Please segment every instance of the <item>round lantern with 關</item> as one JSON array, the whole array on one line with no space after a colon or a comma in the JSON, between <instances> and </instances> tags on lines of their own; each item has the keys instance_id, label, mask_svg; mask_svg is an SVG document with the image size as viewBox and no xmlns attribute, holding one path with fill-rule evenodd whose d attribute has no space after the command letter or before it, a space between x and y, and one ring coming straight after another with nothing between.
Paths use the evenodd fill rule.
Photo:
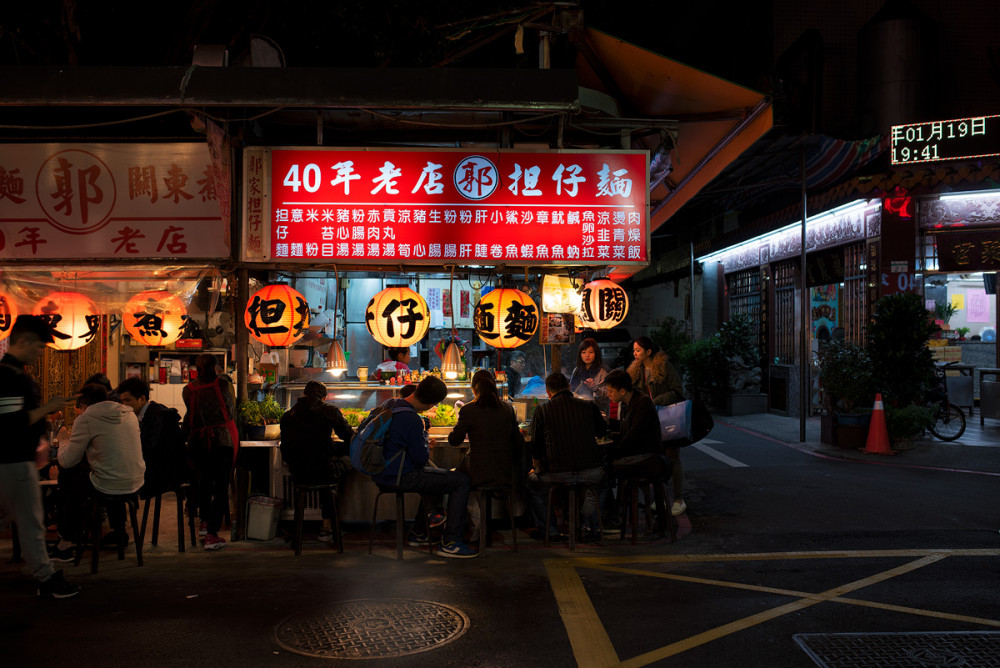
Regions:
<instances>
[{"instance_id":1,"label":"round lantern with \u95dc","mask_svg":"<svg viewBox=\"0 0 1000 668\"><path fill-rule=\"evenodd\" d=\"M125 330L136 340L148 346L162 346L171 344L179 338L183 330L187 316L185 307L182 301L170 292L162 290L148 290L137 294L128 301L123 312L123 322Z\"/></svg>"},{"instance_id":2,"label":"round lantern with \u95dc","mask_svg":"<svg viewBox=\"0 0 1000 668\"><path fill-rule=\"evenodd\" d=\"M475 328L481 339L488 344L497 348L507 349L517 347L529 341L538 328L539 320L538 308L530 296L519 289L494 289L481 298L476 305L474 313L474 322Z\"/></svg>"},{"instance_id":3,"label":"round lantern with \u95dc","mask_svg":"<svg viewBox=\"0 0 1000 668\"><path fill-rule=\"evenodd\" d=\"M628 313L629 303L625 290L615 283L607 279L599 279L586 284L583 289L581 306L578 315L585 327L598 330L609 329L622 323Z\"/></svg>"},{"instance_id":4,"label":"round lantern with \u95dc","mask_svg":"<svg viewBox=\"0 0 1000 668\"><path fill-rule=\"evenodd\" d=\"M43 319L52 330L53 342L46 345L58 350L75 350L98 338L101 317L94 302L84 295L76 292L53 292L38 301L34 307L33 314Z\"/></svg>"},{"instance_id":5,"label":"round lantern with \u95dc","mask_svg":"<svg viewBox=\"0 0 1000 668\"><path fill-rule=\"evenodd\" d=\"M375 340L387 347L408 347L424 338L430 323L429 310L426 302L418 293L408 287L390 287L379 292L370 301L366 310L366 327Z\"/></svg>"},{"instance_id":6,"label":"round lantern with \u95dc","mask_svg":"<svg viewBox=\"0 0 1000 668\"><path fill-rule=\"evenodd\" d=\"M7 338L11 331L14 322L19 314L15 303L6 294L0 293L0 340Z\"/></svg>"},{"instance_id":7,"label":"round lantern with \u95dc","mask_svg":"<svg viewBox=\"0 0 1000 668\"><path fill-rule=\"evenodd\" d=\"M302 294L285 284L275 284L266 286L250 297L245 310L245 324L253 338L271 347L283 347L291 345L305 334L309 325L309 312L308 305Z\"/></svg>"}]
</instances>

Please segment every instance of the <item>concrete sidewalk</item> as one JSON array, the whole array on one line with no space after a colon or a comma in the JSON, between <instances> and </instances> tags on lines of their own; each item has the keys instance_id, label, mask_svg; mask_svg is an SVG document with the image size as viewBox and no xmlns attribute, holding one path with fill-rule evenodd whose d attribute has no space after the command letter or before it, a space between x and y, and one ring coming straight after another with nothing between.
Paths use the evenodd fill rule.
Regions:
<instances>
[{"instance_id":1,"label":"concrete sidewalk","mask_svg":"<svg viewBox=\"0 0 1000 668\"><path fill-rule=\"evenodd\" d=\"M761 437L781 442L818 456L849 460L886 463L899 466L910 466L975 472L1000 475L1000 420L986 420L985 426L980 426L978 414L973 417L966 417L967 425L966 431L961 438L953 442L942 442L927 432L914 449L898 451L895 455L880 455L868 454L858 449L838 447L820 442L820 416L806 418L805 441L800 440L800 419L764 413L739 416L713 416L717 423L724 423L736 428L749 430Z\"/></svg>"}]
</instances>

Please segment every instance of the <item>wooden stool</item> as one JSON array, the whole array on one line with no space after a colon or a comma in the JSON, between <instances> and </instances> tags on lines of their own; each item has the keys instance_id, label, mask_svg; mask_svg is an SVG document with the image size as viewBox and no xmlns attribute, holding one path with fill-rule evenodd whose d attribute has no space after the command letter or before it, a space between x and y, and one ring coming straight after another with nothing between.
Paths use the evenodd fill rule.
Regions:
<instances>
[{"instance_id":1,"label":"wooden stool","mask_svg":"<svg viewBox=\"0 0 1000 668\"><path fill-rule=\"evenodd\" d=\"M132 529L138 565L140 568L143 564L142 551L137 515L139 501L137 493L118 495L111 495L95 491L90 498L91 511L90 532L90 539L92 543L91 573L95 575L98 571L99 557L101 545L101 531L102 525L100 509L114 503L123 503L127 507ZM78 547L74 562L75 566L79 565L83 552L87 527L85 522L78 541ZM119 534L119 538L126 537L124 521L118 526L111 526L112 530ZM124 541L119 540L118 549L118 560L125 560L125 548Z\"/></svg>"},{"instance_id":2,"label":"wooden stool","mask_svg":"<svg viewBox=\"0 0 1000 668\"><path fill-rule=\"evenodd\" d=\"M343 553L343 545L337 500L337 483L321 484L304 484L300 485L293 482L295 491L294 504L294 522L293 543L296 556L301 556L302 532L306 495L310 493L330 493L333 504L333 530L338 553Z\"/></svg>"},{"instance_id":3,"label":"wooden stool","mask_svg":"<svg viewBox=\"0 0 1000 668\"><path fill-rule=\"evenodd\" d=\"M586 493L586 488L594 488L596 495L598 485L593 483L571 482L555 482L550 484L546 513L544 546L549 547L549 529L551 525L552 511L552 503L554 495L557 491L564 488L568 489L569 548L573 552L576 544L576 534L579 523L579 506L577 502L577 490ZM599 509L597 511L599 536L603 539L603 526Z\"/></svg>"},{"instance_id":4,"label":"wooden stool","mask_svg":"<svg viewBox=\"0 0 1000 668\"><path fill-rule=\"evenodd\" d=\"M646 517L646 527L647 533L651 532L652 526L650 508L650 489L655 500L661 537L665 526L669 528L671 542L676 542L676 530L674 526L673 519L668 510L669 500L666 490L666 478L662 477L643 478L637 477L622 477L620 481L620 498L623 513L620 539L624 539L627 526L631 525L631 541L633 545L637 544L638 506L638 493L640 488L644 490Z\"/></svg>"},{"instance_id":5,"label":"wooden stool","mask_svg":"<svg viewBox=\"0 0 1000 668\"><path fill-rule=\"evenodd\" d=\"M488 537L492 506L492 497L496 495L505 499L511 526L513 551L517 552L517 540L516 519L513 512L512 490L497 486L473 487L470 491L478 494L478 499L480 511L479 544L479 557L485 557L486 549L489 542Z\"/></svg>"},{"instance_id":6,"label":"wooden stool","mask_svg":"<svg viewBox=\"0 0 1000 668\"><path fill-rule=\"evenodd\" d=\"M142 519L138 542L144 545L144 540L150 504L152 500L154 507L153 516L153 522L151 542L153 546L157 545L162 493L144 500ZM178 552L185 552L184 525L184 500L192 489L189 483L183 483L174 491L176 497L177 517ZM188 521L191 544L192 548L197 546L197 534L193 515L189 516Z\"/></svg>"},{"instance_id":7,"label":"wooden stool","mask_svg":"<svg viewBox=\"0 0 1000 668\"><path fill-rule=\"evenodd\" d=\"M385 487L377 485L378 492L373 505L373 510L369 544L369 555L373 550L374 534L377 517L380 497L384 494L395 494L396 502L396 559L402 559L403 550L405 521L404 506L404 494L418 492L404 492L393 486L387 486ZM433 542L429 540L428 547L429 553L433 553ZM430 536L428 532L428 540Z\"/></svg>"}]
</instances>

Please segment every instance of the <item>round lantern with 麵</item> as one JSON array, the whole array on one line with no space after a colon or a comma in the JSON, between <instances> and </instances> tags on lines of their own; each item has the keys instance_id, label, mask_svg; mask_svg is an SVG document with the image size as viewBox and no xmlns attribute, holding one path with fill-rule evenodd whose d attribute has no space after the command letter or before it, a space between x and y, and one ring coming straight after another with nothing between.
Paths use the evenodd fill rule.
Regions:
<instances>
[{"instance_id":1,"label":"round lantern with \u9eb5","mask_svg":"<svg viewBox=\"0 0 1000 668\"><path fill-rule=\"evenodd\" d=\"M583 289L581 306L578 315L584 327L600 330L609 329L622 323L628 313L629 303L625 290L615 283L607 279L599 279L586 284Z\"/></svg>"},{"instance_id":2,"label":"round lantern with \u9eb5","mask_svg":"<svg viewBox=\"0 0 1000 668\"><path fill-rule=\"evenodd\" d=\"M529 341L538 328L539 320L538 308L530 296L520 290L507 288L493 290L482 297L476 305L474 313L474 323L476 331L484 342L497 348L507 349L517 347Z\"/></svg>"},{"instance_id":3,"label":"round lantern with \u9eb5","mask_svg":"<svg viewBox=\"0 0 1000 668\"><path fill-rule=\"evenodd\" d=\"M17 305L12 301L8 295L0 293L0 340L7 338L11 331L14 322L18 315Z\"/></svg>"},{"instance_id":4,"label":"round lantern with \u9eb5","mask_svg":"<svg viewBox=\"0 0 1000 668\"><path fill-rule=\"evenodd\" d=\"M379 292L370 301L366 310L366 327L375 340L387 347L408 347L424 338L430 323L429 310L426 302L418 293L408 287L390 287Z\"/></svg>"},{"instance_id":5,"label":"round lantern with \u9eb5","mask_svg":"<svg viewBox=\"0 0 1000 668\"><path fill-rule=\"evenodd\" d=\"M306 333L309 323L309 312L308 305L302 294L285 284L275 284L266 286L254 294L248 302L245 312L245 323L253 338L271 347L283 347L291 345Z\"/></svg>"},{"instance_id":6,"label":"round lantern with \u9eb5","mask_svg":"<svg viewBox=\"0 0 1000 668\"><path fill-rule=\"evenodd\" d=\"M174 342L180 337L187 317L185 307L182 301L170 292L162 290L148 290L137 294L128 301L123 312L123 322L125 330L136 340L148 346L164 346Z\"/></svg>"},{"instance_id":7,"label":"round lantern with \u9eb5","mask_svg":"<svg viewBox=\"0 0 1000 668\"><path fill-rule=\"evenodd\" d=\"M98 337L101 317L94 302L82 294L75 292L52 292L34 305L33 314L44 320L52 330L53 342L46 345L58 350L72 350L82 347Z\"/></svg>"}]
</instances>

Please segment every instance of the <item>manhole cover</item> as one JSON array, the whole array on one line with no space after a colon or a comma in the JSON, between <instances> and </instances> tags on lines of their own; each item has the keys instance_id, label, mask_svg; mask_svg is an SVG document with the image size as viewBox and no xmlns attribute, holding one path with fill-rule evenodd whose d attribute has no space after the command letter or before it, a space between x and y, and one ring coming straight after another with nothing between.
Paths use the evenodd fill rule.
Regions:
<instances>
[{"instance_id":1,"label":"manhole cover","mask_svg":"<svg viewBox=\"0 0 1000 668\"><path fill-rule=\"evenodd\" d=\"M802 634L794 635L795 641L807 652L817 665L823 668L943 668L956 666L966 668L995 667L1000 665L1000 632L912 632L890 633Z\"/></svg>"},{"instance_id":2,"label":"manhole cover","mask_svg":"<svg viewBox=\"0 0 1000 668\"><path fill-rule=\"evenodd\" d=\"M427 600L391 599L364 599L339 602L293 615L278 625L275 632L277 644L289 651L312 657L338 659L361 659L397 657L435 649L453 641L465 633L469 627L469 619L461 610Z\"/></svg>"}]
</instances>

